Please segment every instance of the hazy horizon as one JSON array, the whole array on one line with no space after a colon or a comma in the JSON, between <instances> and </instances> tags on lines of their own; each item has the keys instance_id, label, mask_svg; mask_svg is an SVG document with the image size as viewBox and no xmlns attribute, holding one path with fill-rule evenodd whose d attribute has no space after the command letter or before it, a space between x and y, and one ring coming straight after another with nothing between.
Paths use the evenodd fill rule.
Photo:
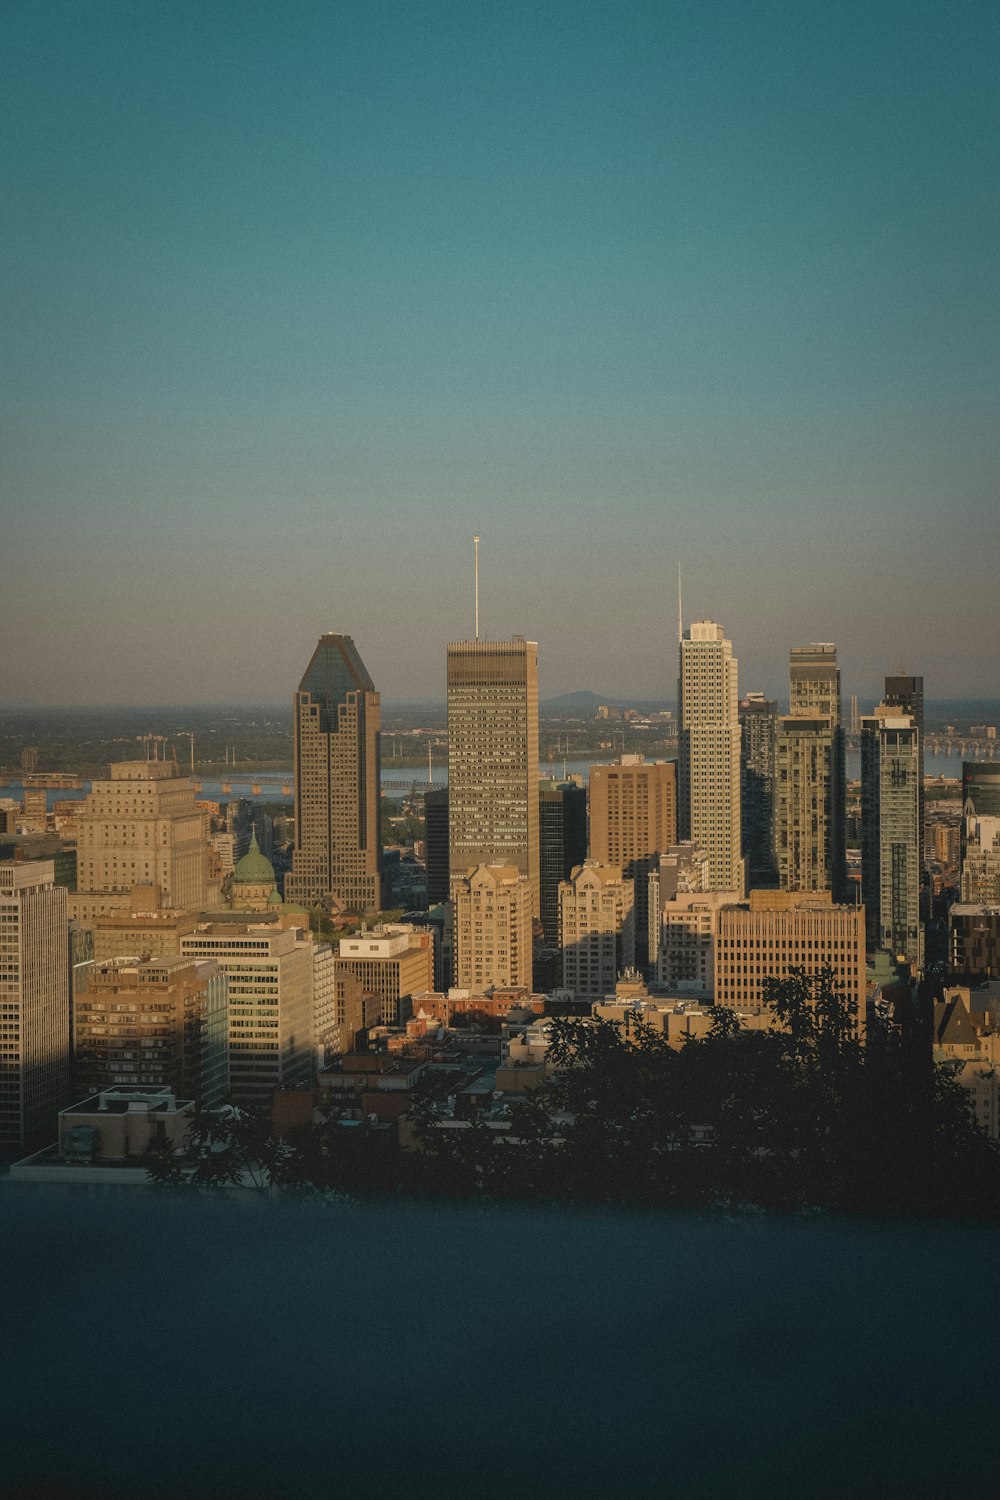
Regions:
<instances>
[{"instance_id":1,"label":"hazy horizon","mask_svg":"<svg viewBox=\"0 0 1000 1500\"><path fill-rule=\"evenodd\" d=\"M837 642L846 693L874 699L886 672L922 673L929 695L1000 696L996 495L1000 212L996 11L979 3L812 7L771 0L711 5L508 0L492 8L303 0L278 8L215 0L198 7L137 6L124 0L56 7L11 0L0 67L5 232L0 245L0 304L5 332L0 702L65 706L146 698L190 702L290 697L323 630L350 633L386 701L443 698L446 643L472 631L472 533L481 534L481 623L490 636L537 639L544 697L594 683L646 701L674 694L678 563L684 565L684 619L718 619L740 658L740 689L786 694L788 648L819 639Z\"/></svg>"}]
</instances>

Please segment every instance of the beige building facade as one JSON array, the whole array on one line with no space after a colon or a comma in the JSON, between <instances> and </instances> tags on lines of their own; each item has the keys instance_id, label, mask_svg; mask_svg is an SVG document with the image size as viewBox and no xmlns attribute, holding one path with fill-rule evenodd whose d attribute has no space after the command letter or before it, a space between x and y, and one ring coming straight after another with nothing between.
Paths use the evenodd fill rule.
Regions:
<instances>
[{"instance_id":1,"label":"beige building facade","mask_svg":"<svg viewBox=\"0 0 1000 1500\"><path fill-rule=\"evenodd\" d=\"M697 891L678 891L674 896L660 905L660 920L655 969L657 984L677 994L711 1000L715 987L715 947L720 911L740 899L741 892Z\"/></svg>"},{"instance_id":2,"label":"beige building facade","mask_svg":"<svg viewBox=\"0 0 1000 1500\"><path fill-rule=\"evenodd\" d=\"M677 843L677 762L646 762L641 755L623 755L617 764L591 766L589 778L589 857L600 863L620 866L624 877L634 882L635 900L636 948L642 963L648 959L648 879L658 857Z\"/></svg>"},{"instance_id":3,"label":"beige building facade","mask_svg":"<svg viewBox=\"0 0 1000 1500\"><path fill-rule=\"evenodd\" d=\"M382 924L373 929L340 940L334 967L337 989L338 1021L347 1018L340 1015L347 992L343 981L350 976L360 983L362 992L379 996L381 1010L379 1019L384 1025L395 1026L403 1024L409 1015L411 998L414 994L433 989L434 971L434 936L430 928L418 928L408 924Z\"/></svg>"},{"instance_id":4,"label":"beige building facade","mask_svg":"<svg viewBox=\"0 0 1000 1500\"><path fill-rule=\"evenodd\" d=\"M582 998L597 998L613 991L619 974L634 963L635 938L634 881L623 877L621 866L589 860L573 870L569 879L559 885L560 925L563 966L563 988Z\"/></svg>"},{"instance_id":5,"label":"beige building facade","mask_svg":"<svg viewBox=\"0 0 1000 1500\"><path fill-rule=\"evenodd\" d=\"M74 1017L75 1087L80 1096L89 1096L117 1086L146 1089L166 1089L193 1099L200 1108L212 1107L223 1101L229 1087L227 982L216 961L172 956L153 959L119 957L94 964L85 994L77 1001Z\"/></svg>"},{"instance_id":6,"label":"beige building facade","mask_svg":"<svg viewBox=\"0 0 1000 1500\"><path fill-rule=\"evenodd\" d=\"M451 881L454 916L455 982L457 987L475 992L497 987L525 986L530 989L532 984L532 893L529 879L513 864L484 864Z\"/></svg>"},{"instance_id":7,"label":"beige building facade","mask_svg":"<svg viewBox=\"0 0 1000 1500\"><path fill-rule=\"evenodd\" d=\"M537 643L518 638L500 642L476 640L449 644L447 652L449 870L452 881L479 865L512 864L529 882L532 915L540 918L540 883Z\"/></svg>"},{"instance_id":8,"label":"beige building facade","mask_svg":"<svg viewBox=\"0 0 1000 1500\"><path fill-rule=\"evenodd\" d=\"M711 889L744 891L745 885L741 843L741 733L738 698L738 663L721 626L710 620L692 623L680 643L679 701L678 838L697 840L707 851Z\"/></svg>"},{"instance_id":9,"label":"beige building facade","mask_svg":"<svg viewBox=\"0 0 1000 1500\"><path fill-rule=\"evenodd\" d=\"M835 988L846 996L854 1008L859 1031L864 1032L866 1007L865 911L862 906L834 904L829 893L805 894L764 890L751 892L747 902L723 907L719 913L715 955L715 1005L750 1011L763 1010L768 979L785 979L794 968L812 974L831 969Z\"/></svg>"},{"instance_id":10,"label":"beige building facade","mask_svg":"<svg viewBox=\"0 0 1000 1500\"><path fill-rule=\"evenodd\" d=\"M209 882L210 848L190 778L178 775L171 763L137 761L112 764L109 777L95 780L77 819L77 891L70 894L70 916L85 922L114 911L128 911L134 886L158 887L161 905L177 909L204 910L218 897Z\"/></svg>"},{"instance_id":11,"label":"beige building facade","mask_svg":"<svg viewBox=\"0 0 1000 1500\"><path fill-rule=\"evenodd\" d=\"M289 1088L308 1082L313 1073L315 1057L313 994L313 943L299 930L249 922L201 923L196 931L180 939L183 957L215 960L228 980L228 1027L231 1094L238 1104L267 1105L275 1088Z\"/></svg>"}]
</instances>

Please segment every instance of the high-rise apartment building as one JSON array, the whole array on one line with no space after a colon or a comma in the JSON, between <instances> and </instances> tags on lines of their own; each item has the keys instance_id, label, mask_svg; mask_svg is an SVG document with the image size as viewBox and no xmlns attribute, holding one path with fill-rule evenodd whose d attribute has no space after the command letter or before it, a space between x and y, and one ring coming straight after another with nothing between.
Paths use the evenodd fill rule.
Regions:
<instances>
[{"instance_id":1,"label":"high-rise apartment building","mask_svg":"<svg viewBox=\"0 0 1000 1500\"><path fill-rule=\"evenodd\" d=\"M779 720L775 748L774 815L774 856L780 887L785 891L806 892L840 889L841 873L834 864L840 852L836 822L840 805L836 781L838 760L837 739L839 732L829 718L782 716Z\"/></svg>"},{"instance_id":2,"label":"high-rise apartment building","mask_svg":"<svg viewBox=\"0 0 1000 1500\"><path fill-rule=\"evenodd\" d=\"M315 1064L313 944L300 931L250 922L203 923L196 932L181 937L181 955L193 959L214 959L228 980L230 1088L235 1103L267 1106L276 1088L292 1088L309 1081Z\"/></svg>"},{"instance_id":3,"label":"high-rise apartment building","mask_svg":"<svg viewBox=\"0 0 1000 1500\"><path fill-rule=\"evenodd\" d=\"M923 966L923 928L920 916L920 861L921 763L919 730L913 717L880 704L872 715L861 718L862 890L868 914L868 939L871 946L907 960L919 972Z\"/></svg>"},{"instance_id":4,"label":"high-rise apartment building","mask_svg":"<svg viewBox=\"0 0 1000 1500\"><path fill-rule=\"evenodd\" d=\"M292 870L285 879L285 900L309 905L328 904L337 911L373 912L381 906L381 851L379 833L380 766L380 698L350 636L328 633L321 636L296 693L294 703L295 842Z\"/></svg>"},{"instance_id":5,"label":"high-rise apartment building","mask_svg":"<svg viewBox=\"0 0 1000 1500\"><path fill-rule=\"evenodd\" d=\"M920 840L920 870L923 871L925 864L925 791L924 780L925 730L924 707L924 685L922 676L886 675L885 680L885 691L883 700L886 706L912 717L919 732L919 763L920 809L919 834Z\"/></svg>"},{"instance_id":6,"label":"high-rise apartment building","mask_svg":"<svg viewBox=\"0 0 1000 1500\"><path fill-rule=\"evenodd\" d=\"M518 638L508 642L466 641L447 646L449 863L451 883L481 865L502 864L514 866L529 882L532 915L540 918L537 643Z\"/></svg>"},{"instance_id":7,"label":"high-rise apartment building","mask_svg":"<svg viewBox=\"0 0 1000 1500\"><path fill-rule=\"evenodd\" d=\"M658 941L656 957L656 980L659 985L682 996L696 998L711 998L714 993L715 942L720 911L739 900L741 892L703 891L678 891L660 904Z\"/></svg>"},{"instance_id":8,"label":"high-rise apartment building","mask_svg":"<svg viewBox=\"0 0 1000 1500\"><path fill-rule=\"evenodd\" d=\"M738 663L720 625L707 621L693 623L680 642L679 705L679 767L678 834L681 839L695 839L703 845L709 858L709 878L712 888L743 891L745 887L741 840L740 765L740 726L738 708Z\"/></svg>"},{"instance_id":9,"label":"high-rise apartment building","mask_svg":"<svg viewBox=\"0 0 1000 1500\"><path fill-rule=\"evenodd\" d=\"M546 945L553 948L559 946L559 887L561 882L568 879L574 867L584 861L587 855L587 790L575 780L562 782L551 780L540 784L539 832L540 842L540 897L543 938Z\"/></svg>"},{"instance_id":10,"label":"high-rise apartment building","mask_svg":"<svg viewBox=\"0 0 1000 1500\"><path fill-rule=\"evenodd\" d=\"M844 733L841 716L840 672L833 643L814 643L790 652L790 714L778 719L775 753L774 822L774 859L781 888L790 891L831 891L835 899L841 899L845 891L846 802Z\"/></svg>"},{"instance_id":11,"label":"high-rise apartment building","mask_svg":"<svg viewBox=\"0 0 1000 1500\"><path fill-rule=\"evenodd\" d=\"M190 777L178 775L172 763L136 761L112 764L109 777L95 780L78 817L77 890L69 896L70 917L85 921L104 914L129 909L133 886L155 886L164 907L182 910L204 910L215 897L209 882L210 848Z\"/></svg>"},{"instance_id":12,"label":"high-rise apartment building","mask_svg":"<svg viewBox=\"0 0 1000 1500\"><path fill-rule=\"evenodd\" d=\"M650 960L648 949L648 877L658 857L677 842L677 767L675 762L646 762L641 755L623 755L616 764L591 766L589 785L590 809L589 857L598 863L620 867L624 878L634 882L635 898L635 944L637 961L644 967Z\"/></svg>"},{"instance_id":13,"label":"high-rise apartment building","mask_svg":"<svg viewBox=\"0 0 1000 1500\"><path fill-rule=\"evenodd\" d=\"M453 877L451 886L454 912L455 982L457 987L480 993L488 989L532 985L532 893L528 878L513 864L482 864L464 876Z\"/></svg>"},{"instance_id":14,"label":"high-rise apartment building","mask_svg":"<svg viewBox=\"0 0 1000 1500\"><path fill-rule=\"evenodd\" d=\"M624 877L620 866L589 860L573 869L570 878L559 885L560 921L562 938L563 986L580 998L600 998L614 991L619 974L634 963L635 916L634 907L634 881Z\"/></svg>"},{"instance_id":15,"label":"high-rise apartment building","mask_svg":"<svg viewBox=\"0 0 1000 1500\"><path fill-rule=\"evenodd\" d=\"M55 1132L57 1114L64 1101L70 1050L70 973L66 890L55 885L52 861L31 863L0 862L0 1148L21 1148Z\"/></svg>"},{"instance_id":16,"label":"high-rise apartment building","mask_svg":"<svg viewBox=\"0 0 1000 1500\"><path fill-rule=\"evenodd\" d=\"M175 956L150 959L120 957L94 964L85 994L77 1000L74 1018L75 1044L75 1091L85 1098L117 1085L147 1089L167 1088L206 1109L221 1103L229 1089L227 980L216 962Z\"/></svg>"},{"instance_id":17,"label":"high-rise apartment building","mask_svg":"<svg viewBox=\"0 0 1000 1500\"><path fill-rule=\"evenodd\" d=\"M774 862L774 808L775 744L777 729L777 704L760 693L751 692L740 702L739 711L741 730L741 814L743 849L748 885L771 885L776 877Z\"/></svg>"}]
</instances>

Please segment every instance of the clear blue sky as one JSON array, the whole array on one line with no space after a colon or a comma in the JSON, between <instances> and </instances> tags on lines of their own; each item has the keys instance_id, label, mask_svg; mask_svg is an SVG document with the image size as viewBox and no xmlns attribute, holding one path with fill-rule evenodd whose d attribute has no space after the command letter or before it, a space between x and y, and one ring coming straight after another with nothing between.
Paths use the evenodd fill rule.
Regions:
<instances>
[{"instance_id":1,"label":"clear blue sky","mask_svg":"<svg viewBox=\"0 0 1000 1500\"><path fill-rule=\"evenodd\" d=\"M1000 15L993 1L840 0L836 3L387 0L6 0L0 66L0 287L2 327L0 694L6 703L276 699L292 691L322 629L351 633L386 699L442 697L445 642L471 630L471 533L482 533L482 624L494 637L520 632L539 641L542 693L672 694L676 672L676 564L684 559L686 615L721 620L741 660L741 685L783 693L789 645L835 639L848 691L873 698L885 670L923 671L930 697L1000 694L998 443L1000 203Z\"/></svg>"}]
</instances>

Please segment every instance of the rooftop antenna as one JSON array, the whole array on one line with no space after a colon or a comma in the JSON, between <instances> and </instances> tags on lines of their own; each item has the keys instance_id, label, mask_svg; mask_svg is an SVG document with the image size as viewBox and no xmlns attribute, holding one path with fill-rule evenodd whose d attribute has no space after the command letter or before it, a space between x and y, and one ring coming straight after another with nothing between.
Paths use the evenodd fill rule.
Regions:
<instances>
[{"instance_id":1,"label":"rooftop antenna","mask_svg":"<svg viewBox=\"0 0 1000 1500\"><path fill-rule=\"evenodd\" d=\"M477 533L474 537L474 586L475 608L475 638L477 642L480 638L479 617L479 546L480 538Z\"/></svg>"},{"instance_id":2,"label":"rooftop antenna","mask_svg":"<svg viewBox=\"0 0 1000 1500\"><path fill-rule=\"evenodd\" d=\"M682 607L682 591L681 568L680 560L678 562L678 643L682 642L683 638Z\"/></svg>"}]
</instances>

